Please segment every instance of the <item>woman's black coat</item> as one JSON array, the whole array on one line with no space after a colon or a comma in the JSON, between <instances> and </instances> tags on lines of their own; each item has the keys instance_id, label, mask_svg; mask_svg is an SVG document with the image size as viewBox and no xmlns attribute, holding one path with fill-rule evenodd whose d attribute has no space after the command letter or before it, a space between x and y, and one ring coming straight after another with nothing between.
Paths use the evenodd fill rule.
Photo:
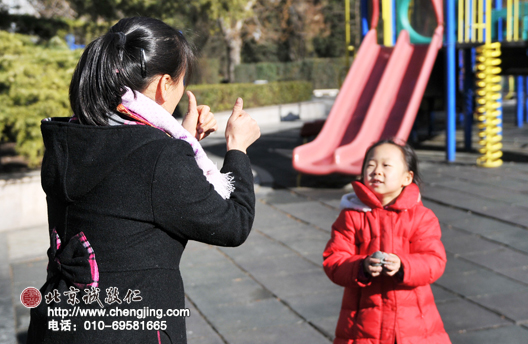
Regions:
<instances>
[{"instance_id":1,"label":"woman's black coat","mask_svg":"<svg viewBox=\"0 0 528 344\"><path fill-rule=\"evenodd\" d=\"M235 189L229 200L222 199L214 190L195 161L192 148L187 142L170 138L164 132L148 126L130 125L101 127L68 123L67 118L42 122L42 130L46 150L42 168L42 185L47 197L51 247L49 251L48 280L41 289L43 300L39 307L32 310L27 343L156 343L161 342L186 343L185 316L148 317L140 320L137 316L109 316L109 311L116 308L152 310L185 309L184 291L179 269L180 258L188 240L223 246L237 246L245 241L251 230L255 209L253 179L248 156L240 151L227 151L222 172L231 172L235 181ZM88 265L90 250L80 237L82 231L93 252L98 273L99 304L89 283L95 281L94 263ZM113 321L135 321L140 330L114 330L121 325ZM106 309L106 316L80 316L79 312L86 309ZM76 305L67 304L70 287L78 289ZM53 309L70 312L65 317L57 316ZM59 292L60 303L52 298L55 289ZM53 229L59 234L60 246L55 239ZM158 331L161 321L165 321L166 328ZM121 305L113 297L117 290Z\"/></svg>"}]
</instances>

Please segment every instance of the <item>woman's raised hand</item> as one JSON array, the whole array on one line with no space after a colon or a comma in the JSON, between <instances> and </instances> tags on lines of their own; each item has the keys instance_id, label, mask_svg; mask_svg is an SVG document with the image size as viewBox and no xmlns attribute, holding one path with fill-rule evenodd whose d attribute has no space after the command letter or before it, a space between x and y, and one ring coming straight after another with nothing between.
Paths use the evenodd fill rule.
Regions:
<instances>
[{"instance_id":1,"label":"woman's raised hand","mask_svg":"<svg viewBox=\"0 0 528 344\"><path fill-rule=\"evenodd\" d=\"M210 107L206 105L201 105L197 106L197 102L193 92L187 91L189 102L188 111L182 122L182 126L194 136L199 141L218 129L218 125L213 113L210 111Z\"/></svg>"},{"instance_id":2,"label":"woman's raised hand","mask_svg":"<svg viewBox=\"0 0 528 344\"><path fill-rule=\"evenodd\" d=\"M248 147L260 137L260 129L256 121L248 114L243 109L243 102L242 98L237 98L233 111L227 123L225 134L228 151L234 149L239 150L245 153Z\"/></svg>"}]
</instances>

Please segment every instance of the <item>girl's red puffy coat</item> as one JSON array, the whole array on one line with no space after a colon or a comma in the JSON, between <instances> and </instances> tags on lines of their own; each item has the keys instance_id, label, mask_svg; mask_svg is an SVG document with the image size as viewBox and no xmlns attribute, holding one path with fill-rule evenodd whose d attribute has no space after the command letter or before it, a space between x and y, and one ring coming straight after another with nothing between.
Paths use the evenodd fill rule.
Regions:
<instances>
[{"instance_id":1,"label":"girl's red puffy coat","mask_svg":"<svg viewBox=\"0 0 528 344\"><path fill-rule=\"evenodd\" d=\"M372 344L376 343L397 344L442 344L450 342L435 304L430 285L442 275L446 262L445 250L440 240L441 232L437 218L432 211L424 207L421 201L418 187L413 183L404 189L394 204L384 207L370 190L364 185L355 181L353 185L356 195L366 207L361 210L344 209L332 227L332 236L324 252L324 269L329 278L335 283L345 287L341 310L337 326L335 344ZM361 275L363 259L378 250L396 254L401 260L404 279L383 275L365 280Z\"/></svg>"}]
</instances>

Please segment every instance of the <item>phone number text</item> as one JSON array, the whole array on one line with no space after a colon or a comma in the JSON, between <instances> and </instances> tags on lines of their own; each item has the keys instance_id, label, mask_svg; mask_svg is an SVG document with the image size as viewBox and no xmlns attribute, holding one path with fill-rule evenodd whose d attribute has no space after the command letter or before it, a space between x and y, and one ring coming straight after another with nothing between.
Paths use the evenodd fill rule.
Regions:
<instances>
[{"instance_id":1,"label":"phone number text","mask_svg":"<svg viewBox=\"0 0 528 344\"><path fill-rule=\"evenodd\" d=\"M146 330L166 330L167 326L166 321L112 321L109 325L105 321L99 320L101 321L84 321L84 329L87 330L99 330L99 331L108 329L115 330L123 331Z\"/></svg>"}]
</instances>

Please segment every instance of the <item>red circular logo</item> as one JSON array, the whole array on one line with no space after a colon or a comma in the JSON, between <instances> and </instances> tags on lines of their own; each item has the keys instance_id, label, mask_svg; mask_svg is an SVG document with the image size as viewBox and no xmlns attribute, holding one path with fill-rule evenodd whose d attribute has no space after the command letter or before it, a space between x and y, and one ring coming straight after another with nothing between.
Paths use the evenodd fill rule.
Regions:
<instances>
[{"instance_id":1,"label":"red circular logo","mask_svg":"<svg viewBox=\"0 0 528 344\"><path fill-rule=\"evenodd\" d=\"M23 291L20 296L21 303L27 308L34 308L38 306L41 302L42 298L40 291L37 288L33 287L28 287L23 290Z\"/></svg>"}]
</instances>

